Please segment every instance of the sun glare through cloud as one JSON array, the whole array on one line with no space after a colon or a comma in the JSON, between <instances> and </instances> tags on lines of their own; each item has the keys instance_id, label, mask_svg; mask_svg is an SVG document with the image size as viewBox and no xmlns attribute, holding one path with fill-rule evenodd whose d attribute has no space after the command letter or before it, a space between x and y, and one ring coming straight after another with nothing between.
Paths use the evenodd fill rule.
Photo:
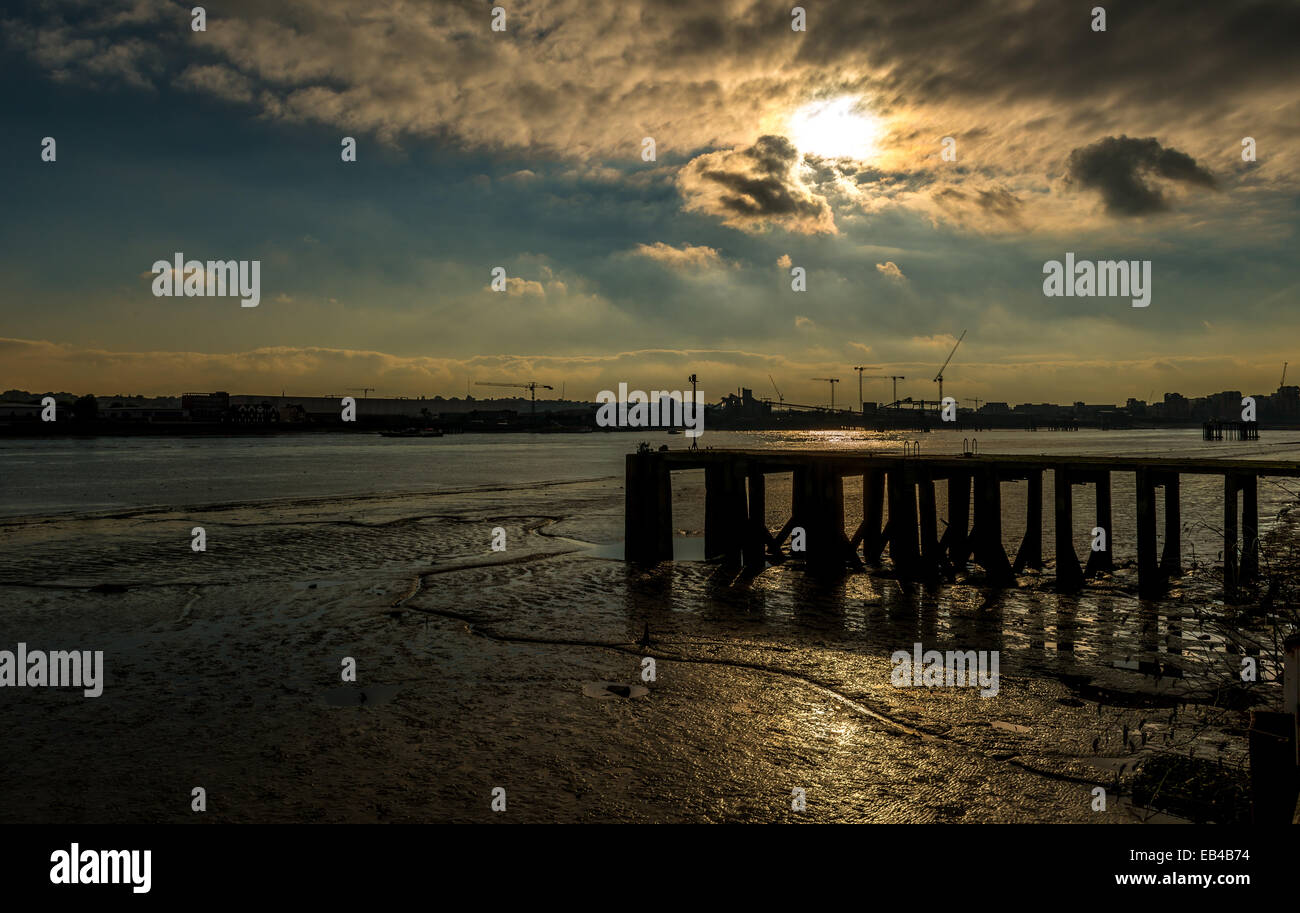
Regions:
<instances>
[{"instance_id":1,"label":"sun glare through cloud","mask_svg":"<svg viewBox=\"0 0 1300 913\"><path fill-rule=\"evenodd\" d=\"M796 110L790 120L791 139L801 153L830 158L870 159L879 153L879 143L884 130L882 121L861 106L860 100L849 95L835 99L808 103Z\"/></svg>"}]
</instances>

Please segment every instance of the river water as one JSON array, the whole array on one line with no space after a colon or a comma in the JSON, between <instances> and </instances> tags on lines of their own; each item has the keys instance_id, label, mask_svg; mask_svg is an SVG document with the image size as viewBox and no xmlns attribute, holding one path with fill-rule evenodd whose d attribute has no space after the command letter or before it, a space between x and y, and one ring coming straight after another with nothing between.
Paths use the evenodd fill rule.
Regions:
<instances>
[{"instance_id":1,"label":"river water","mask_svg":"<svg viewBox=\"0 0 1300 913\"><path fill-rule=\"evenodd\" d=\"M1245 619L1223 603L1218 583L1221 482L1185 476L1181 493L1186 574L1158 603L1135 598L1132 476L1114 476L1116 574L1071 597L1050 592L1051 569L1003 592L966 582L931 588L900 585L886 573L815 582L790 563L748 579L695 560L703 523L702 472L674 478L678 560L647 571L621 562L623 457L641 439L683 448L681 435L467 435L422 440L334 434L256 438L0 440L0 648L104 650L105 693L91 700L75 689L0 688L0 713L9 743L0 766L7 793L0 821L179 821L201 814L224 821L706 821L1125 821L1223 815L1173 803L1157 813L1125 798L1134 775L1150 758L1189 758L1224 770L1225 790L1244 764L1243 707L1276 700L1275 684L1238 688L1241 654L1257 655L1266 679L1276 658L1267 619ZM979 452L1300 458L1300 439L1206 443L1189 431L978 432ZM970 688L896 688L890 679L892 652L924 649L998 651L1002 684L993 698ZM702 446L901 450L903 440L920 439L923 453L960 452L966 433L707 432ZM1294 493L1269 481L1260 483L1260 525L1286 527ZM1020 485L1004 484L1004 536L1011 555L1025 527ZM769 480L768 525L777 529L789 515L788 480ZM1076 490L1076 551L1086 556L1092 506L1087 488ZM846 481L846 521L851 532L860 518L860 489ZM627 698L603 692L601 681L645 687ZM1093 809L1098 784L1115 794L1106 813ZM193 788L206 789L207 811L191 810ZM506 790L507 811L490 809L495 788ZM195 527L203 527L206 551L191 549ZM356 682L342 680L347 659L356 662ZM804 790L806 809L791 808L795 789ZM1049 496L1043 542L1053 541Z\"/></svg>"}]
</instances>

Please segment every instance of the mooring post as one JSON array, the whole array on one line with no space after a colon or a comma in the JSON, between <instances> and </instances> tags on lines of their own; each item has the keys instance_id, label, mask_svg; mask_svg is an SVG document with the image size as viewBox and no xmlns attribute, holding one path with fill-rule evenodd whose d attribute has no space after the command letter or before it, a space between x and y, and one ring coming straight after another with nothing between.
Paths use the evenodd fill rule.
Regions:
<instances>
[{"instance_id":1,"label":"mooring post","mask_svg":"<svg viewBox=\"0 0 1300 913\"><path fill-rule=\"evenodd\" d=\"M1001 502L1000 483L996 468L989 468L976 475L976 515L975 528L973 532L975 559L985 570L990 584L998 587L1015 583L1015 576L1002 541Z\"/></svg>"},{"instance_id":2,"label":"mooring post","mask_svg":"<svg viewBox=\"0 0 1300 913\"><path fill-rule=\"evenodd\" d=\"M1258 536L1257 475L1252 473L1241 476L1242 500L1242 516L1241 527L1242 549L1240 563L1240 582L1252 582L1258 575L1259 561Z\"/></svg>"},{"instance_id":3,"label":"mooring post","mask_svg":"<svg viewBox=\"0 0 1300 913\"><path fill-rule=\"evenodd\" d=\"M887 481L889 504L889 546L891 562L898 578L902 580L916 580L919 561L918 546L918 522L913 468L909 465L889 469Z\"/></svg>"},{"instance_id":4,"label":"mooring post","mask_svg":"<svg viewBox=\"0 0 1300 913\"><path fill-rule=\"evenodd\" d=\"M1227 473L1224 477L1224 519L1223 574L1225 595L1232 595L1236 593L1239 580L1238 551L1238 492L1239 480L1233 473Z\"/></svg>"},{"instance_id":5,"label":"mooring post","mask_svg":"<svg viewBox=\"0 0 1300 913\"><path fill-rule=\"evenodd\" d=\"M1161 561L1161 572L1167 577L1177 576L1182 573L1181 558L1181 520L1180 497L1180 475L1176 472L1162 473L1162 479L1165 491L1165 527L1164 546Z\"/></svg>"},{"instance_id":6,"label":"mooring post","mask_svg":"<svg viewBox=\"0 0 1300 913\"><path fill-rule=\"evenodd\" d=\"M1099 528L1103 531L1102 542L1096 543L1096 536L1090 536L1090 551L1084 572L1085 578L1113 570L1111 475L1109 471L1103 471L1094 474L1095 492L1095 524L1094 529ZM1099 543L1102 548L1096 548Z\"/></svg>"},{"instance_id":7,"label":"mooring post","mask_svg":"<svg viewBox=\"0 0 1300 913\"><path fill-rule=\"evenodd\" d=\"M653 453L634 453L626 456L625 499L625 560L645 563L655 563L673 558L672 527L671 475L667 465Z\"/></svg>"},{"instance_id":8,"label":"mooring post","mask_svg":"<svg viewBox=\"0 0 1300 913\"><path fill-rule=\"evenodd\" d=\"M1139 584L1139 596L1151 597L1159 595L1163 587L1157 560L1155 484L1151 471L1139 468L1135 473L1136 485L1136 508Z\"/></svg>"},{"instance_id":9,"label":"mooring post","mask_svg":"<svg viewBox=\"0 0 1300 913\"><path fill-rule=\"evenodd\" d=\"M1084 580L1073 541L1072 490L1071 470L1063 466L1054 468L1054 493L1056 586L1059 591L1073 592L1082 588Z\"/></svg>"},{"instance_id":10,"label":"mooring post","mask_svg":"<svg viewBox=\"0 0 1300 913\"><path fill-rule=\"evenodd\" d=\"M1042 469L1032 469L1027 472L1026 515L1025 533L1012 570L1017 573L1026 568L1041 569L1043 565L1042 552L1042 514L1043 508Z\"/></svg>"},{"instance_id":11,"label":"mooring post","mask_svg":"<svg viewBox=\"0 0 1300 913\"><path fill-rule=\"evenodd\" d=\"M751 465L747 471L748 501L747 505L748 527L742 559L745 566L757 570L762 570L766 563L765 555L770 535L766 526L765 511L765 476L761 468Z\"/></svg>"},{"instance_id":12,"label":"mooring post","mask_svg":"<svg viewBox=\"0 0 1300 913\"><path fill-rule=\"evenodd\" d=\"M885 488L885 472L872 469L863 474L863 521L855 540L861 541L864 562L874 566L880 564L880 556L885 543L882 531L884 520Z\"/></svg>"}]
</instances>

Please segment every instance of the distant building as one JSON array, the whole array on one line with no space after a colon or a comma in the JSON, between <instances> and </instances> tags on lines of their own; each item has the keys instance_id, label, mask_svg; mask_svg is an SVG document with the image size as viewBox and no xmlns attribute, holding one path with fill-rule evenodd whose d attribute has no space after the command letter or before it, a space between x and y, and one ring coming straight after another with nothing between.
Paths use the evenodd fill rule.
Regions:
<instances>
[{"instance_id":1,"label":"distant building","mask_svg":"<svg viewBox=\"0 0 1300 913\"><path fill-rule=\"evenodd\" d=\"M17 419L28 419L37 420L43 407L38 404L11 402L0 402L0 419L12 420Z\"/></svg>"},{"instance_id":2,"label":"distant building","mask_svg":"<svg viewBox=\"0 0 1300 913\"><path fill-rule=\"evenodd\" d=\"M230 395L226 392L220 391L213 393L184 393L181 398L181 409L187 419L193 421L221 421L225 420L230 409Z\"/></svg>"},{"instance_id":3,"label":"distant building","mask_svg":"<svg viewBox=\"0 0 1300 913\"><path fill-rule=\"evenodd\" d=\"M771 411L771 403L755 399L750 388L742 388L739 395L729 394L721 399L721 408L724 414L729 417L755 418L770 415Z\"/></svg>"},{"instance_id":4,"label":"distant building","mask_svg":"<svg viewBox=\"0 0 1300 913\"><path fill-rule=\"evenodd\" d=\"M241 404L230 410L229 417L232 422L239 424L258 424L275 423L280 420L279 411L268 402L252 404Z\"/></svg>"},{"instance_id":5,"label":"distant building","mask_svg":"<svg viewBox=\"0 0 1300 913\"><path fill-rule=\"evenodd\" d=\"M183 410L178 409L116 404L101 410L101 417L110 421L127 422L179 422L184 420L184 414Z\"/></svg>"},{"instance_id":6,"label":"distant building","mask_svg":"<svg viewBox=\"0 0 1300 913\"><path fill-rule=\"evenodd\" d=\"M1300 416L1300 386L1287 385L1279 387L1275 394L1269 397L1270 412L1274 417L1286 419L1294 419Z\"/></svg>"}]
</instances>

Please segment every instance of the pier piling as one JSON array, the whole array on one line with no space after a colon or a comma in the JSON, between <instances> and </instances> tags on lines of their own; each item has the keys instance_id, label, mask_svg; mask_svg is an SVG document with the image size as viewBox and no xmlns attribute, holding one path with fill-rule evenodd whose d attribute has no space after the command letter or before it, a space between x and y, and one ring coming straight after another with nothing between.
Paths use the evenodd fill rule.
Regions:
<instances>
[{"instance_id":1,"label":"pier piling","mask_svg":"<svg viewBox=\"0 0 1300 913\"><path fill-rule=\"evenodd\" d=\"M760 468L750 467L746 473L748 530L743 551L742 560L745 567L760 570L766 565L766 553L771 541L771 537L766 525L765 475Z\"/></svg>"},{"instance_id":2,"label":"pier piling","mask_svg":"<svg viewBox=\"0 0 1300 913\"><path fill-rule=\"evenodd\" d=\"M1095 528L1099 528L1104 532L1103 548L1092 548L1093 537L1090 535L1090 549L1084 572L1084 578L1090 578L1099 574L1113 571L1112 520L1111 473L1103 471L1094 474L1093 479L1095 491Z\"/></svg>"},{"instance_id":3,"label":"pier piling","mask_svg":"<svg viewBox=\"0 0 1300 913\"><path fill-rule=\"evenodd\" d=\"M995 468L986 468L976 475L976 512L975 529L972 534L975 559L985 570L988 582L995 586L1014 585L1015 577L1002 540L1001 494L999 477Z\"/></svg>"},{"instance_id":4,"label":"pier piling","mask_svg":"<svg viewBox=\"0 0 1300 913\"><path fill-rule=\"evenodd\" d=\"M1162 473L1161 478L1165 492L1165 542L1161 559L1161 573L1167 578L1177 576L1182 573L1181 558L1181 528L1180 475L1175 472Z\"/></svg>"},{"instance_id":5,"label":"pier piling","mask_svg":"<svg viewBox=\"0 0 1300 913\"><path fill-rule=\"evenodd\" d=\"M1241 476L1242 507L1240 583L1253 582L1258 576L1259 563L1258 536L1257 476L1253 474Z\"/></svg>"},{"instance_id":6,"label":"pier piling","mask_svg":"<svg viewBox=\"0 0 1300 913\"><path fill-rule=\"evenodd\" d=\"M958 472L951 475L948 480L948 526L944 536L946 543L948 565L955 571L964 569L971 554L971 541L970 518L972 478L971 474Z\"/></svg>"},{"instance_id":7,"label":"pier piling","mask_svg":"<svg viewBox=\"0 0 1300 913\"><path fill-rule=\"evenodd\" d=\"M940 575L942 568L937 530L937 516L935 486L933 478L927 466L918 472L917 487L918 492L919 528L921 547L921 572L926 579L936 578Z\"/></svg>"},{"instance_id":8,"label":"pier piling","mask_svg":"<svg viewBox=\"0 0 1300 913\"><path fill-rule=\"evenodd\" d=\"M1153 471L1146 469L1139 469L1136 473L1137 530L1139 584L1139 595L1151 598L1160 595L1163 589L1163 581L1157 560L1155 482Z\"/></svg>"},{"instance_id":9,"label":"pier piling","mask_svg":"<svg viewBox=\"0 0 1300 913\"><path fill-rule=\"evenodd\" d=\"M626 459L625 518L625 558L630 561L652 563L673 559L672 528L671 480L668 466L655 458L654 454L629 454Z\"/></svg>"},{"instance_id":10,"label":"pier piling","mask_svg":"<svg viewBox=\"0 0 1300 913\"><path fill-rule=\"evenodd\" d=\"M1161 457L1010 455L881 455L875 451L685 450L629 454L626 459L625 556L630 561L652 563L673 558L671 472L676 470L705 469L705 549L707 557L761 572L769 556L778 561L794 528L803 526L806 566L813 573L830 575L861 567L855 548L868 563L876 564L887 547L895 574L902 580L928 579L963 568L972 554L992 586L1014 585L1017 572L1042 565L1043 472L1053 471L1057 587L1068 592L1081 588L1087 577L1113 569L1114 542L1123 532L1112 529L1112 474L1131 471L1135 477L1138 590L1145 599L1161 596L1168 578L1181 572L1181 477L1191 474L1223 478L1223 591L1230 596L1259 574L1258 477L1300 478L1300 463L1262 460L1185 459ZM1092 551L1083 570L1073 542L1073 486L1095 484L1096 526L1106 531L1104 547ZM1013 567L1002 541L1001 481L1026 480L1026 528ZM792 473L791 517L774 537L765 526L767 473ZM863 478L863 520L851 540L844 530L843 477L851 475ZM935 483L947 480L948 526L939 539ZM1164 549L1158 554L1156 488L1164 487Z\"/></svg>"},{"instance_id":11,"label":"pier piling","mask_svg":"<svg viewBox=\"0 0 1300 913\"><path fill-rule=\"evenodd\" d=\"M1239 479L1235 474L1229 473L1224 475L1223 570L1224 590L1227 595L1235 595L1240 581L1238 551L1238 503Z\"/></svg>"},{"instance_id":12,"label":"pier piling","mask_svg":"<svg viewBox=\"0 0 1300 913\"><path fill-rule=\"evenodd\" d=\"M1026 530L1013 567L1013 572L1017 573L1026 568L1039 569L1043 568L1042 547L1042 515L1043 509L1042 470L1030 470L1027 475L1026 510Z\"/></svg>"},{"instance_id":13,"label":"pier piling","mask_svg":"<svg viewBox=\"0 0 1300 913\"><path fill-rule=\"evenodd\" d=\"M914 580L918 575L920 559L918 551L918 522L914 471L911 465L906 464L889 472L887 480L889 504L889 549L891 562L896 573L901 579Z\"/></svg>"},{"instance_id":14,"label":"pier piling","mask_svg":"<svg viewBox=\"0 0 1300 913\"><path fill-rule=\"evenodd\" d=\"M1073 542L1073 484L1072 471L1066 467L1059 467L1054 470L1055 542L1056 586L1061 592L1076 592L1084 586L1084 577Z\"/></svg>"}]
</instances>

